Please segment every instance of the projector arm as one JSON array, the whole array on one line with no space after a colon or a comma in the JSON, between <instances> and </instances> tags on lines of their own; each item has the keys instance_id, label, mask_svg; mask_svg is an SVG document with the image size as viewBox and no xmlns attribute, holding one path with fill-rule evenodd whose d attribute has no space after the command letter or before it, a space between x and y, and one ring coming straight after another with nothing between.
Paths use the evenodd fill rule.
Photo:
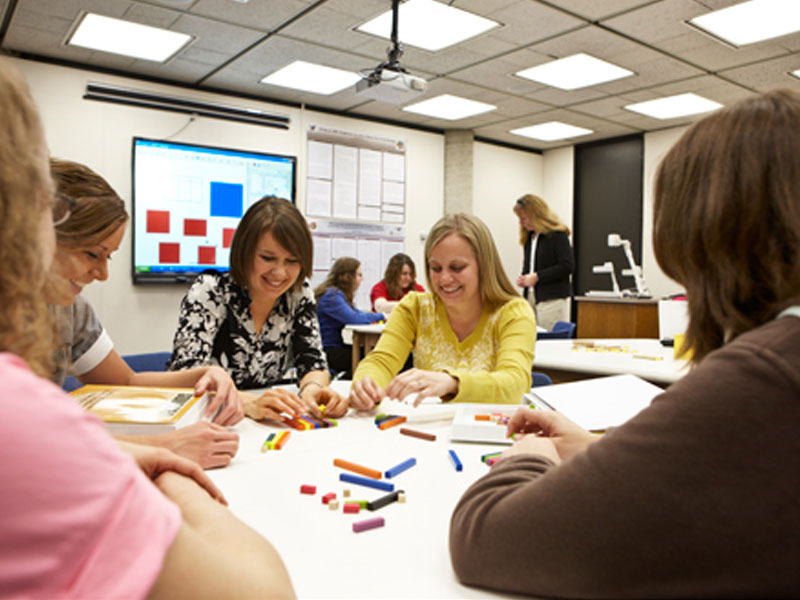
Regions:
<instances>
[{"instance_id":1,"label":"projector arm","mask_svg":"<svg viewBox=\"0 0 800 600\"><path fill-rule=\"evenodd\" d=\"M625 255L630 268L622 270L622 275L627 276L631 276L634 278L638 296L649 296L650 292L645 282L643 275L642 268L636 265L632 250L631 242L627 239L623 239L617 234L612 233L608 235L608 247L615 247L622 246Z\"/></svg>"},{"instance_id":2,"label":"projector arm","mask_svg":"<svg viewBox=\"0 0 800 600\"><path fill-rule=\"evenodd\" d=\"M403 54L404 48L403 44L399 41L399 0L392 0L392 25L391 38L392 46L387 51L387 60L381 63L366 77L372 80L376 85L383 80L382 73L384 69L400 73L408 73L407 69L399 64L399 59Z\"/></svg>"}]
</instances>

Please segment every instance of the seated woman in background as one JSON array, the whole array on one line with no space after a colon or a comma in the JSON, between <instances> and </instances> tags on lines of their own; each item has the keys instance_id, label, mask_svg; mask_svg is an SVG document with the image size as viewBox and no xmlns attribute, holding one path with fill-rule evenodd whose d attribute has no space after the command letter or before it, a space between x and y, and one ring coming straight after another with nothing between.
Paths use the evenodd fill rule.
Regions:
<instances>
[{"instance_id":1,"label":"seated woman in background","mask_svg":"<svg viewBox=\"0 0 800 600\"><path fill-rule=\"evenodd\" d=\"M374 285L371 291L370 297L373 310L388 314L409 291L425 292L422 286L416 283L416 271L414 262L409 256L403 253L396 253L388 262L383 279Z\"/></svg>"},{"instance_id":2,"label":"seated woman in background","mask_svg":"<svg viewBox=\"0 0 800 600\"><path fill-rule=\"evenodd\" d=\"M108 276L108 262L121 243L128 219L123 201L103 178L84 165L68 161L51 159L50 168L59 194L72 205L69 217L56 226L56 255L46 293L55 316L60 339L56 356L54 381L60 385L67 374L73 374L83 383L169 387L193 387L198 394L208 391L215 392L207 411L208 417L216 414L214 423L202 421L167 434L153 435L120 436L121 439L165 447L208 468L228 465L238 449L238 434L225 428L243 419L244 414L236 387L225 371L219 367L207 366L175 372L148 372L134 373L116 351L111 340L88 302L79 294L84 287L96 280L105 281Z\"/></svg>"},{"instance_id":3,"label":"seated woman in background","mask_svg":"<svg viewBox=\"0 0 800 600\"><path fill-rule=\"evenodd\" d=\"M19 76L6 62L0 61L0 257L0 373L3 383L0 395L5 418L0 419L0 482L4 504L0 516L0 589L5 598L147 598L293 597L292 584L279 556L267 541L230 514L219 491L196 464L165 449L122 442L118 444L106 433L104 425L48 380L53 368L53 326L42 291L56 245L52 221L66 217L70 208L56 196L49 170L44 135L29 92Z\"/></svg>"},{"instance_id":4,"label":"seated woman in background","mask_svg":"<svg viewBox=\"0 0 800 600\"><path fill-rule=\"evenodd\" d=\"M523 289L523 295L529 302L534 310L538 326L550 331L558 320L569 320L567 312L567 300L571 295L571 287L570 276L574 269L574 260L569 238L570 230L549 207L543 199L533 194L526 194L516 201L513 209L519 220L520 232L520 243L524 249L522 272L517 278L516 284Z\"/></svg>"},{"instance_id":5,"label":"seated woman in background","mask_svg":"<svg viewBox=\"0 0 800 600\"><path fill-rule=\"evenodd\" d=\"M241 220L233 237L230 253L230 272L200 275L192 284L182 302L178 328L174 338L173 353L169 368L175 370L216 364L227 370L240 390L268 387L282 380L293 359L299 381L299 392L295 394L283 388L271 388L261 395L242 394L246 414L255 419L269 418L278 419L282 413L294 416L309 412L320 416L318 405L326 404L326 416L341 417L347 410L347 400L329 387L330 379L321 340L312 291L306 279L311 275L313 259L313 242L305 219L296 207L285 199L267 196L252 205Z\"/></svg>"},{"instance_id":6,"label":"seated woman in background","mask_svg":"<svg viewBox=\"0 0 800 600\"><path fill-rule=\"evenodd\" d=\"M352 346L343 343L342 330L346 324L366 324L385 319L385 315L380 312L364 312L354 307L353 298L363 279L360 262L356 258L342 257L336 260L324 282L315 289L316 307L324 350L326 354L329 367L344 374L344 379L351 379Z\"/></svg>"},{"instance_id":7,"label":"seated woman in background","mask_svg":"<svg viewBox=\"0 0 800 600\"><path fill-rule=\"evenodd\" d=\"M350 396L350 404L360 410L369 410L386 396L400 399L416 392L418 404L424 397L439 397L443 400L474 402L519 403L523 394L530 389L536 330L532 309L515 290L504 271L494 242L486 225L476 217L461 213L444 216L434 225L427 238L425 248L426 275L431 292L408 294L395 309L376 347L358 366ZM398 374L412 348L416 368Z\"/></svg>"},{"instance_id":8,"label":"seated woman in background","mask_svg":"<svg viewBox=\"0 0 800 600\"><path fill-rule=\"evenodd\" d=\"M800 454L800 245L800 95L792 91L773 91L717 111L689 128L663 159L655 176L653 241L656 258L664 273L686 287L689 319L685 346L693 351L694 368L627 423L602 436L592 435L553 411L518 409L507 430L528 434L464 494L453 515L450 536L452 563L459 579L467 584L542 597L575 598L786 598L798 596L797 558L800 554L800 469L786 465Z\"/></svg>"}]
</instances>

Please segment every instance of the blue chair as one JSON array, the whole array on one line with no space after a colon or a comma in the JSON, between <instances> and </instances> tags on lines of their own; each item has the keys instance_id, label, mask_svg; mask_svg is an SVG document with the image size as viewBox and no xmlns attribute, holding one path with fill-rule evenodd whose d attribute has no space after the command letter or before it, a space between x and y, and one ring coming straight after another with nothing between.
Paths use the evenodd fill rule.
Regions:
<instances>
[{"instance_id":1,"label":"blue chair","mask_svg":"<svg viewBox=\"0 0 800 600\"><path fill-rule=\"evenodd\" d=\"M134 372L166 371L166 366L171 357L171 352L154 352L150 353L145 353L128 355L122 356L123 359Z\"/></svg>"},{"instance_id":2,"label":"blue chair","mask_svg":"<svg viewBox=\"0 0 800 600\"><path fill-rule=\"evenodd\" d=\"M571 339L575 337L576 328L576 324L565 321L557 321L552 330L548 332L537 332L537 340L548 339Z\"/></svg>"},{"instance_id":3,"label":"blue chair","mask_svg":"<svg viewBox=\"0 0 800 600\"><path fill-rule=\"evenodd\" d=\"M539 387L553 384L549 376L545 374L540 372L532 371L532 387Z\"/></svg>"}]
</instances>

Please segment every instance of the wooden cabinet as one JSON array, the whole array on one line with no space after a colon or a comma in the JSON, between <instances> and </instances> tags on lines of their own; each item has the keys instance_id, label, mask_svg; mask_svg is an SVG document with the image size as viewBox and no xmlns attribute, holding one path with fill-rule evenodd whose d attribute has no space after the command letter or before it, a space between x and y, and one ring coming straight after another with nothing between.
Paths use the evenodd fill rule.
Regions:
<instances>
[{"instance_id":1,"label":"wooden cabinet","mask_svg":"<svg viewBox=\"0 0 800 600\"><path fill-rule=\"evenodd\" d=\"M579 296L575 298L577 305L577 338L658 338L659 333L658 322L658 301L654 299L617 298Z\"/></svg>"}]
</instances>

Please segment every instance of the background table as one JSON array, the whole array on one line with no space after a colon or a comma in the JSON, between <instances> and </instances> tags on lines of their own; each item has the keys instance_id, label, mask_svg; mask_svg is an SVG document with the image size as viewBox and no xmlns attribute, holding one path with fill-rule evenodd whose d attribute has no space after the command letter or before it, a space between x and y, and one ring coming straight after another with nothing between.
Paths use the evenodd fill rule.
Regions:
<instances>
[{"instance_id":1,"label":"background table","mask_svg":"<svg viewBox=\"0 0 800 600\"><path fill-rule=\"evenodd\" d=\"M536 343L533 368L550 376L554 383L572 381L591 377L631 373L652 382L665 387L684 376L689 368L687 360L673 358L673 348L664 346L656 339L595 339L589 340L581 338L572 340L541 340ZM628 347L631 352L590 352L581 343L593 343L598 346L608 347L615 346Z\"/></svg>"},{"instance_id":2,"label":"background table","mask_svg":"<svg viewBox=\"0 0 800 600\"><path fill-rule=\"evenodd\" d=\"M240 432L240 449L227 468L207 471L228 499L232 512L274 544L286 564L299 598L480 598L509 596L463 586L456 580L449 558L448 537L450 517L457 501L468 486L489 470L479 456L507 446L449 442L450 421L441 421L410 426L438 435L433 443L399 434L399 426L380 431L373 423L374 415L360 414L340 419L338 428L302 431L293 430L283 450L260 453L260 446L268 434L283 429L245 419L232 429ZM388 481L407 492L406 504L395 503L374 512L364 511L354 515L341 512L342 489L351 489L351 499L375 499L386 493L338 481L343 470L331 464L336 457L384 471L411 457L417 458L417 465ZM354 534L351 523L378 516L385 517L385 527ZM333 511L321 503L322 494L333 491L340 502L339 510ZM463 464L462 472L455 471L446 450L455 449ZM302 484L316 485L317 493L312 496L298 493ZM348 390L350 382L339 381L334 384Z\"/></svg>"},{"instance_id":3,"label":"background table","mask_svg":"<svg viewBox=\"0 0 800 600\"><path fill-rule=\"evenodd\" d=\"M352 336L352 369L351 373L355 373L357 367L361 357L362 348L365 357L376 345L380 336L385 328L385 324L369 324L367 325L347 325L343 328L345 333L349 332Z\"/></svg>"},{"instance_id":4,"label":"background table","mask_svg":"<svg viewBox=\"0 0 800 600\"><path fill-rule=\"evenodd\" d=\"M577 335L582 338L658 338L659 333L658 322L658 301L654 299L622 298L580 296L575 298L577 305Z\"/></svg>"}]
</instances>

